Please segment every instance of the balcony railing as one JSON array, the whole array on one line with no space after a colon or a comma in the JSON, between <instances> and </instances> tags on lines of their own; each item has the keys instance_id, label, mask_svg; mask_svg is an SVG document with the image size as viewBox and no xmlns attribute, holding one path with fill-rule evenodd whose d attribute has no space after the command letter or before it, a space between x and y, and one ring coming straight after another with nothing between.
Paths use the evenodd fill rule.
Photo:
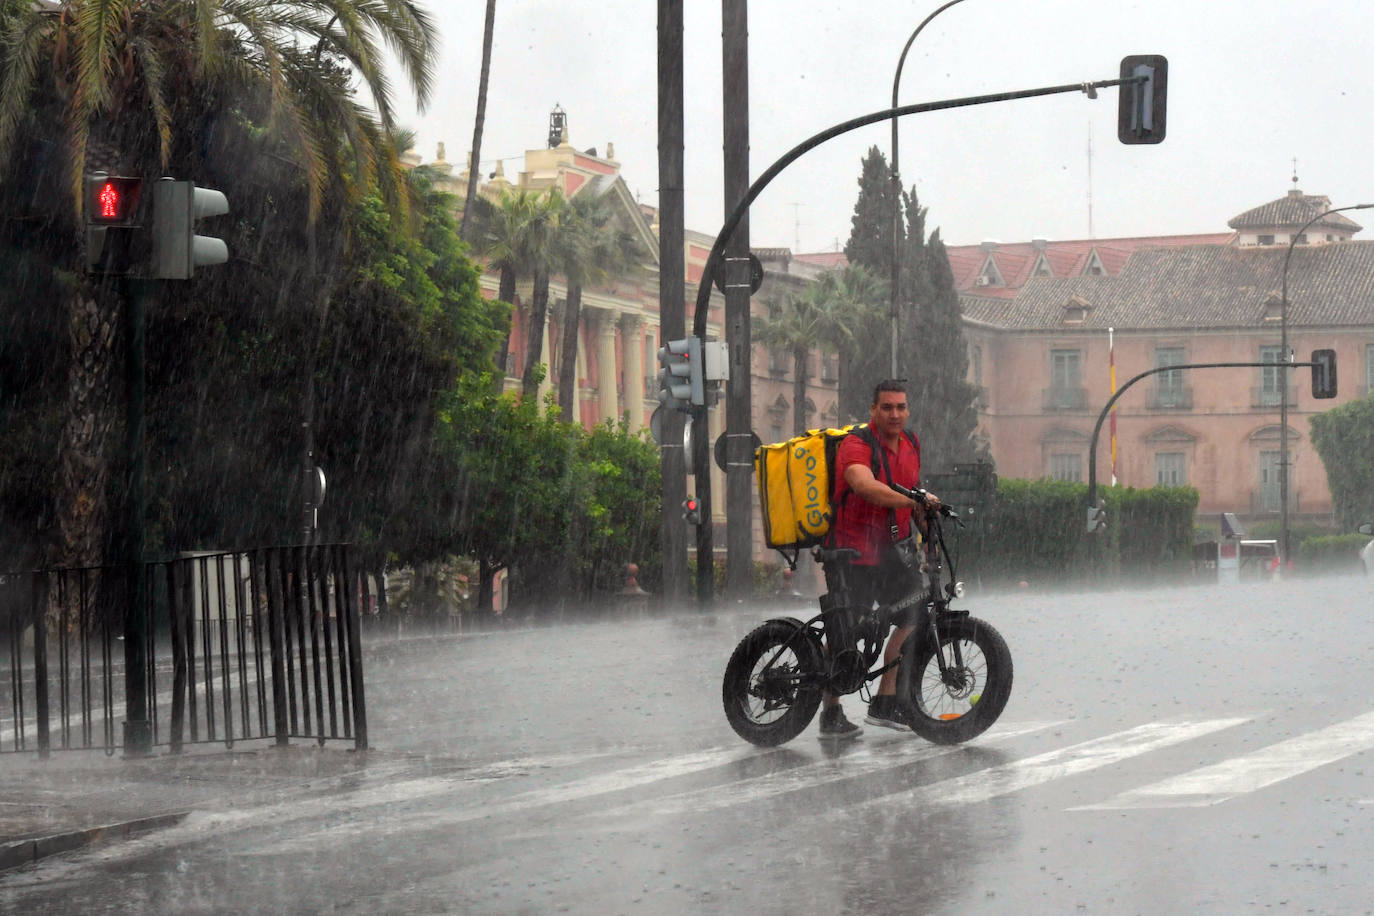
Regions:
<instances>
[{"instance_id":1,"label":"balcony railing","mask_svg":"<svg viewBox=\"0 0 1374 916\"><path fill-rule=\"evenodd\" d=\"M1056 387L1043 389L1043 406L1045 410L1081 410L1087 408L1087 392L1086 388Z\"/></svg>"},{"instance_id":2,"label":"balcony railing","mask_svg":"<svg viewBox=\"0 0 1374 916\"><path fill-rule=\"evenodd\" d=\"M1282 389L1276 387L1256 386L1252 390L1251 407L1279 407L1282 399ZM1287 402L1290 406L1296 404L1296 387L1288 386Z\"/></svg>"},{"instance_id":3,"label":"balcony railing","mask_svg":"<svg viewBox=\"0 0 1374 916\"><path fill-rule=\"evenodd\" d=\"M1150 409L1173 410L1185 410L1193 408L1193 392L1191 387L1168 387L1155 389L1151 394L1148 404Z\"/></svg>"}]
</instances>

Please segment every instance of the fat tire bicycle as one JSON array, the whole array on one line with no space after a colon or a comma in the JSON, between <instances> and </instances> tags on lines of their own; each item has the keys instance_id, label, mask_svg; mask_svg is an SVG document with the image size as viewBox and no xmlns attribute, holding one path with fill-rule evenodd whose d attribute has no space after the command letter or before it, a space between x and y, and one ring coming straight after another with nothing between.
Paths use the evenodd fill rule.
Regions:
<instances>
[{"instance_id":1,"label":"fat tire bicycle","mask_svg":"<svg viewBox=\"0 0 1374 916\"><path fill-rule=\"evenodd\" d=\"M942 505L925 508L926 536L918 554L922 586L889 606L857 607L850 598L849 577L855 550L815 548L812 556L826 568L829 591L820 598L820 613L805 622L788 616L769 619L746 635L734 650L725 669L721 696L727 720L740 738L759 746L778 746L801 734L815 715L824 693L868 695L869 685L893 665L898 666L897 695L917 735L939 745L961 744L983 733L999 718L1010 696L1013 677L1012 657L1004 639L989 623L949 605L964 594L942 533L944 521L962 524L955 509ZM915 628L890 666L878 664L888 632L913 604L918 605ZM925 492L893 485L894 489L924 505Z\"/></svg>"}]
</instances>

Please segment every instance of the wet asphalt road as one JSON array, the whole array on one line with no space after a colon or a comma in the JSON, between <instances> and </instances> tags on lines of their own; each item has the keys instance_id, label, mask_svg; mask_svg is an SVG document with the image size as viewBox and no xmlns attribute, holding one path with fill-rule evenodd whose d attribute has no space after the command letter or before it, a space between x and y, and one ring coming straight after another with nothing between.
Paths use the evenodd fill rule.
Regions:
<instances>
[{"instance_id":1,"label":"wet asphalt road","mask_svg":"<svg viewBox=\"0 0 1374 916\"><path fill-rule=\"evenodd\" d=\"M374 643L368 649L369 720L374 747L425 754L431 764L412 778L342 787L334 796L292 804L193 814L183 825L122 843L55 858L0 878L0 909L19 912L762 913L1369 912L1374 897L1374 581L1351 579L1052 596L1030 593L970 598L966 605L1004 632L1016 663L1016 686L999 724L969 746L939 749L911 736L869 727L861 740L831 750L817 740L814 725L783 749L756 750L734 737L719 708L720 675L735 641L775 608ZM862 704L846 700L850 718L862 717Z\"/></svg>"}]
</instances>

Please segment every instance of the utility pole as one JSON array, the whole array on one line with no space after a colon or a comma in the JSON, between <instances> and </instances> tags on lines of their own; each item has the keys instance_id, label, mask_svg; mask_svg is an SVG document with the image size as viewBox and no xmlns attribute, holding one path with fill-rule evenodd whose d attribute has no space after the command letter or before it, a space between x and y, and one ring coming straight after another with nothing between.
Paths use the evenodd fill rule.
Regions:
<instances>
[{"instance_id":1,"label":"utility pole","mask_svg":"<svg viewBox=\"0 0 1374 916\"><path fill-rule=\"evenodd\" d=\"M660 294L660 343L685 336L685 228L683 179L684 159L683 0L658 0L658 106ZM677 510L686 496L683 413L672 409L662 409L661 470L662 483L661 542L663 565L662 602L669 607L681 604L687 593L686 527Z\"/></svg>"},{"instance_id":2,"label":"utility pole","mask_svg":"<svg viewBox=\"0 0 1374 916\"><path fill-rule=\"evenodd\" d=\"M752 514L753 496L750 291L750 249L748 211L725 247L725 335L729 348L729 379L727 383L726 426L727 595L735 600L747 599L752 591ZM747 0L722 0L724 212L727 216L749 189L749 124ZM709 466L697 468L697 474L709 474Z\"/></svg>"}]
</instances>

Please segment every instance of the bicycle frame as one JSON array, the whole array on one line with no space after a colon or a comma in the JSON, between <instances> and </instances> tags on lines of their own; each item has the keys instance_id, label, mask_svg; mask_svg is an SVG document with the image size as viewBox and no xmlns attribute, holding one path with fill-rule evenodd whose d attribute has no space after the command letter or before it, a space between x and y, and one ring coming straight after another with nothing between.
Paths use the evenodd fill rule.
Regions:
<instances>
[{"instance_id":1,"label":"bicycle frame","mask_svg":"<svg viewBox=\"0 0 1374 916\"><path fill-rule=\"evenodd\" d=\"M857 607L851 603L848 585L849 563L840 560L831 573L838 579L836 587L821 597L821 612L797 626L796 632L777 649L763 669L767 672L798 636L821 640L832 658L846 652L858 652L858 639L869 634L861 631L869 614L876 615L877 632L885 638L895 616L913 601L921 601L921 614L899 657L890 663L868 670L858 686L842 693L855 692L897 666L928 638L933 646L940 646L939 623L951 616L967 616L968 611L949 611L949 601L963 593L954 578L954 565L943 536L940 516L945 513L957 521L958 517L948 507L926 508L927 531L924 548L926 558L924 602L918 589L890 605L880 605L875 609ZM947 664L943 653L935 652L943 680L964 666L958 644L952 646L953 664ZM831 679L827 676L819 686L829 690ZM948 581L941 587L945 567L950 571Z\"/></svg>"}]
</instances>

